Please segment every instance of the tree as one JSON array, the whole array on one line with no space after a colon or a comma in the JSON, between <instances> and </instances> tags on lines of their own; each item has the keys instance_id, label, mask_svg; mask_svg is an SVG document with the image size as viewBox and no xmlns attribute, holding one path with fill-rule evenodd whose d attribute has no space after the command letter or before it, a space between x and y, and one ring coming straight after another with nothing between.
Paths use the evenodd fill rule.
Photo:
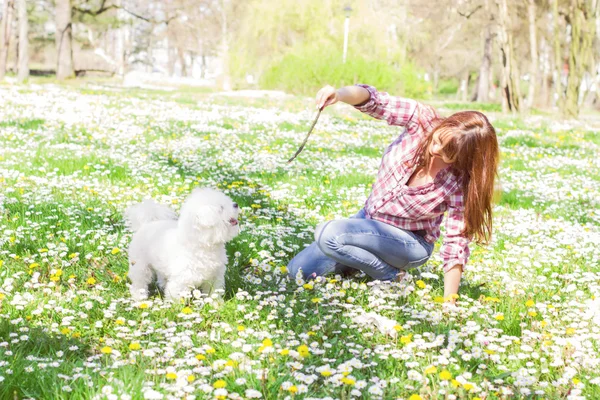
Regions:
<instances>
[{"instance_id":1,"label":"tree","mask_svg":"<svg viewBox=\"0 0 600 400\"><path fill-rule=\"evenodd\" d=\"M13 18L13 13L14 5L13 0L5 0L2 15L2 19L0 23L0 80L3 80L6 72L6 68L7 64L9 47L11 34L11 30Z\"/></svg>"},{"instance_id":2,"label":"tree","mask_svg":"<svg viewBox=\"0 0 600 400\"><path fill-rule=\"evenodd\" d=\"M489 101L490 82L492 61L492 43L494 36L492 29L492 25L494 22L494 15L489 10L488 0L485 0L484 7L488 20L487 24L484 19L485 26L483 34L483 54L482 61L480 66L476 97L476 101L481 102L485 102Z\"/></svg>"},{"instance_id":3,"label":"tree","mask_svg":"<svg viewBox=\"0 0 600 400\"><path fill-rule=\"evenodd\" d=\"M563 116L575 118L579 115L579 98L581 82L585 73L593 63L593 43L596 33L596 24L599 14L600 0L571 0L568 17L568 21L571 26L571 37L568 62L569 70L565 98L562 109Z\"/></svg>"},{"instance_id":4,"label":"tree","mask_svg":"<svg viewBox=\"0 0 600 400\"><path fill-rule=\"evenodd\" d=\"M520 111L520 93L517 68L514 59L514 50L513 39L509 25L510 21L508 11L507 0L496 0L499 11L498 16L498 26L499 30L498 41L501 54L502 76L502 105L504 113L510 111L514 113Z\"/></svg>"},{"instance_id":5,"label":"tree","mask_svg":"<svg viewBox=\"0 0 600 400\"><path fill-rule=\"evenodd\" d=\"M554 84L556 100L558 105L562 108L562 106L564 95L562 88L562 80L563 58L561 54L560 27L558 0L552 0L552 10L554 29L554 38L553 42L554 54L554 73L555 77Z\"/></svg>"},{"instance_id":6,"label":"tree","mask_svg":"<svg viewBox=\"0 0 600 400\"><path fill-rule=\"evenodd\" d=\"M18 74L17 76L18 82L24 82L29 76L29 54L28 21L26 0L17 0L18 20L18 30L19 34L18 51Z\"/></svg>"},{"instance_id":7,"label":"tree","mask_svg":"<svg viewBox=\"0 0 600 400\"><path fill-rule=\"evenodd\" d=\"M531 108L534 104L536 92L536 88L538 81L538 61L537 40L536 11L535 0L527 0L527 4L529 28L530 47L531 59L529 73L529 85L526 103L527 108Z\"/></svg>"},{"instance_id":8,"label":"tree","mask_svg":"<svg viewBox=\"0 0 600 400\"><path fill-rule=\"evenodd\" d=\"M73 63L72 40L72 26L71 19L72 9L70 0L56 0L55 21L56 19L56 38L57 64L56 75L59 80L62 80L74 77L75 73Z\"/></svg>"}]
</instances>

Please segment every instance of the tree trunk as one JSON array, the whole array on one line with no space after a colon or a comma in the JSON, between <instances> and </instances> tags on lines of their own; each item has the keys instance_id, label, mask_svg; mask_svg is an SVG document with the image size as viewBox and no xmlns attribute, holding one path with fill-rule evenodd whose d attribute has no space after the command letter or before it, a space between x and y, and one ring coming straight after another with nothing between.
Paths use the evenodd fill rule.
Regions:
<instances>
[{"instance_id":1,"label":"tree trunk","mask_svg":"<svg viewBox=\"0 0 600 400\"><path fill-rule=\"evenodd\" d=\"M598 0L571 0L569 14L569 18L571 25L571 39L568 64L569 68L565 99L562 109L562 112L565 117L576 118L579 113L579 98L581 81L592 60L593 41L596 34L596 19L598 16Z\"/></svg>"},{"instance_id":2,"label":"tree trunk","mask_svg":"<svg viewBox=\"0 0 600 400\"><path fill-rule=\"evenodd\" d=\"M508 26L509 22L507 0L496 0L499 10L498 16L499 18L499 44L501 56L502 72L502 103L504 113L509 111L514 113L520 111L520 93L518 75L513 58L514 49L512 37Z\"/></svg>"},{"instance_id":3,"label":"tree trunk","mask_svg":"<svg viewBox=\"0 0 600 400\"><path fill-rule=\"evenodd\" d=\"M221 55L223 67L222 76L223 74L223 79L222 86L223 90L227 91L231 90L231 81L229 67L229 43L228 20L226 6L226 0L221 0L221 17L222 49L222 55Z\"/></svg>"},{"instance_id":4,"label":"tree trunk","mask_svg":"<svg viewBox=\"0 0 600 400\"><path fill-rule=\"evenodd\" d=\"M438 92L439 84L439 74L440 70L439 65L439 58L437 58L434 64L433 73L432 72L433 78L433 93L437 93Z\"/></svg>"},{"instance_id":5,"label":"tree trunk","mask_svg":"<svg viewBox=\"0 0 600 400\"><path fill-rule=\"evenodd\" d=\"M563 100L562 78L563 62L561 54L560 31L560 27L558 9L558 0L553 0L552 6L554 29L554 64L555 70L553 74L555 78L554 82L555 90L556 103L560 108Z\"/></svg>"},{"instance_id":6,"label":"tree trunk","mask_svg":"<svg viewBox=\"0 0 600 400\"><path fill-rule=\"evenodd\" d=\"M176 57L176 36L172 27L167 23L167 50L168 62L167 69L169 77L173 77L175 75Z\"/></svg>"},{"instance_id":7,"label":"tree trunk","mask_svg":"<svg viewBox=\"0 0 600 400\"><path fill-rule=\"evenodd\" d=\"M75 73L73 63L72 40L72 28L71 19L72 9L70 0L56 0L56 36L57 60L57 66L56 75L59 80L62 80L74 77Z\"/></svg>"},{"instance_id":8,"label":"tree trunk","mask_svg":"<svg viewBox=\"0 0 600 400\"><path fill-rule=\"evenodd\" d=\"M533 105L535 100L536 88L538 81L538 58L537 43L536 20L536 15L535 0L528 0L528 13L529 29L530 47L531 59L529 77L529 85L526 103L527 108L530 109Z\"/></svg>"},{"instance_id":9,"label":"tree trunk","mask_svg":"<svg viewBox=\"0 0 600 400\"><path fill-rule=\"evenodd\" d=\"M490 90L489 93L490 101L495 101L497 95L496 92L497 86L495 81L494 72L494 68L490 68L489 73L489 86ZM493 39L492 41L492 53L493 51Z\"/></svg>"},{"instance_id":10,"label":"tree trunk","mask_svg":"<svg viewBox=\"0 0 600 400\"><path fill-rule=\"evenodd\" d=\"M538 97L538 101L541 106L546 107L551 104L551 86L552 70L550 61L552 57L552 49L542 35L540 43L540 48L541 58L542 62L539 69L541 74L541 84L540 89L541 91Z\"/></svg>"},{"instance_id":11,"label":"tree trunk","mask_svg":"<svg viewBox=\"0 0 600 400\"><path fill-rule=\"evenodd\" d=\"M483 56L479 72L479 76L476 99L477 102L489 102L489 81L491 65L492 49L492 36L491 29L488 24L485 29L484 36L484 45Z\"/></svg>"},{"instance_id":12,"label":"tree trunk","mask_svg":"<svg viewBox=\"0 0 600 400\"><path fill-rule=\"evenodd\" d=\"M0 22L0 81L4 79L6 71L8 56L9 47L11 34L11 30L13 18L13 0L5 0L3 9L2 18Z\"/></svg>"},{"instance_id":13,"label":"tree trunk","mask_svg":"<svg viewBox=\"0 0 600 400\"><path fill-rule=\"evenodd\" d=\"M18 52L18 73L17 78L20 83L28 79L29 75L29 54L28 31L28 26L27 7L26 0L17 0L18 20L19 33Z\"/></svg>"},{"instance_id":14,"label":"tree trunk","mask_svg":"<svg viewBox=\"0 0 600 400\"><path fill-rule=\"evenodd\" d=\"M181 65L181 76L183 77L187 77L188 75L188 71L186 63L184 50L180 47L177 48L177 49L179 61Z\"/></svg>"},{"instance_id":15,"label":"tree trunk","mask_svg":"<svg viewBox=\"0 0 600 400\"><path fill-rule=\"evenodd\" d=\"M460 100L465 103L468 99L468 89L469 83L470 73L469 69L466 69L460 83Z\"/></svg>"}]
</instances>

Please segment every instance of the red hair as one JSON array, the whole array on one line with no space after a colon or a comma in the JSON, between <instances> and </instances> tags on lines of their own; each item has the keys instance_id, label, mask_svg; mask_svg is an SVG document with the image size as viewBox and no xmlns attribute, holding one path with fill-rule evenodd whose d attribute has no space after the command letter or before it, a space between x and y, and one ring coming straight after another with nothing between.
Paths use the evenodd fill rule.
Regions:
<instances>
[{"instance_id":1,"label":"red hair","mask_svg":"<svg viewBox=\"0 0 600 400\"><path fill-rule=\"evenodd\" d=\"M451 161L453 169L461 179L465 210L465 226L463 235L480 243L488 243L492 233L492 202L494 194L494 183L497 172L499 157L499 148L495 130L484 114L476 111L462 111L440 121L424 138L417 149L413 162L422 166L429 166L432 157L428 150L432 142L434 134L438 133L441 146L440 152Z\"/></svg>"}]
</instances>

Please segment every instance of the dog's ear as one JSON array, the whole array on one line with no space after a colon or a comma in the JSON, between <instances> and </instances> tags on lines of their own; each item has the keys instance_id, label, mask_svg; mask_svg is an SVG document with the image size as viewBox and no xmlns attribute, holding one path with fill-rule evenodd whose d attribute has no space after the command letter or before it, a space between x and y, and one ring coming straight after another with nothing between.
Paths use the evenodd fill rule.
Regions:
<instances>
[{"instance_id":1,"label":"dog's ear","mask_svg":"<svg viewBox=\"0 0 600 400\"><path fill-rule=\"evenodd\" d=\"M218 206L212 206L206 205L202 206L195 210L196 221L199 226L204 227L211 227L216 225L222 222L222 209Z\"/></svg>"}]
</instances>

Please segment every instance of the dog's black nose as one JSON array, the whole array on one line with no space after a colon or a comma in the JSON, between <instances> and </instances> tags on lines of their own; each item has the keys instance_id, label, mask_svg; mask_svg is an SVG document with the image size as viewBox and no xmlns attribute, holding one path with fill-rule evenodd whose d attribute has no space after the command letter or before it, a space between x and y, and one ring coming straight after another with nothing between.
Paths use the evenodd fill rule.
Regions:
<instances>
[{"instance_id":1,"label":"dog's black nose","mask_svg":"<svg viewBox=\"0 0 600 400\"><path fill-rule=\"evenodd\" d=\"M233 203L233 207L236 208L238 208L239 207L237 203Z\"/></svg>"}]
</instances>

